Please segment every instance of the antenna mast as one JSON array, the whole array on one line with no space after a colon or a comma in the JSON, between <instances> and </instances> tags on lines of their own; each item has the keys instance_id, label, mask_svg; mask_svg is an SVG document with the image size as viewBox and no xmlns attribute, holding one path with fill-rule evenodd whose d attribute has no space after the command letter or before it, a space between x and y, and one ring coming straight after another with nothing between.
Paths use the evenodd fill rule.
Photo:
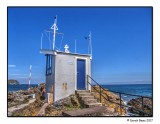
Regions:
<instances>
[{"instance_id":1,"label":"antenna mast","mask_svg":"<svg viewBox=\"0 0 160 124\"><path fill-rule=\"evenodd\" d=\"M53 49L54 51L55 44L56 32L57 29L58 31L57 22L57 14L54 18L54 23L51 28L53 31Z\"/></svg>"},{"instance_id":2,"label":"antenna mast","mask_svg":"<svg viewBox=\"0 0 160 124\"><path fill-rule=\"evenodd\" d=\"M42 44L43 34L42 32L41 39L41 50L42 48Z\"/></svg>"},{"instance_id":3,"label":"antenna mast","mask_svg":"<svg viewBox=\"0 0 160 124\"><path fill-rule=\"evenodd\" d=\"M75 54L76 52L76 39L75 41Z\"/></svg>"},{"instance_id":4,"label":"antenna mast","mask_svg":"<svg viewBox=\"0 0 160 124\"><path fill-rule=\"evenodd\" d=\"M91 37L91 33L90 31L88 39L89 41L89 47L90 45L89 49L90 47L90 54L92 59L92 48Z\"/></svg>"}]
</instances>

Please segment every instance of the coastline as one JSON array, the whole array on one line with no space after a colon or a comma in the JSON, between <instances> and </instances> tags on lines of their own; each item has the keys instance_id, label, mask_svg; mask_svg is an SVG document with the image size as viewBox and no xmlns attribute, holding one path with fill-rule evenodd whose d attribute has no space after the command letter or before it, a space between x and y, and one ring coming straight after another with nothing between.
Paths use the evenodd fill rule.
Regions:
<instances>
[{"instance_id":1,"label":"coastline","mask_svg":"<svg viewBox=\"0 0 160 124\"><path fill-rule=\"evenodd\" d=\"M29 116L39 116L37 115L43 105L44 104L46 103L44 99L40 99L42 98L41 96L42 94L40 86L41 87L42 85L45 90L45 85L44 83L39 85L34 85L34 87L31 87L30 94L35 94L35 101L31 105L34 109L35 105L38 109L37 108L36 112L32 112L35 114L32 114L27 111L26 113L29 113L25 115L24 112L27 110L23 110L23 109L24 108L20 108L21 111L18 110L15 111L18 111L14 113L17 113L13 115L17 116L21 116L20 112L21 113L22 112L23 113L22 115ZM8 91L8 94L15 94L15 98L19 98L19 104L13 106L17 106L23 104L27 104L29 100L33 99L31 97L31 95L28 99L29 92L26 90L20 90L16 91ZM62 100L60 108L61 108L61 111L67 110L82 109L81 105L77 106L76 106L71 103L67 103L63 102L66 100ZM47 113L43 116L52 116L50 115L61 116L57 114L56 115L57 108L56 106L50 105L45 108L45 109ZM113 111L112 116L117 116L119 115L115 113L119 112L120 114L120 108L114 104L108 103L104 103L104 99L103 101L103 105L107 106L105 107L110 107L112 111ZM124 108L123 111L123 116L135 116L134 114L129 112L128 109L129 108ZM113 101L119 102L119 99L117 95L113 93L109 93ZM125 101L122 97L122 103L125 105L127 105L129 101ZM10 98L8 98L8 107L14 107L9 105ZM63 103L64 104L70 104L66 107L64 107ZM72 97L70 97L69 96L68 101L70 101ZM25 97L27 98L26 102L24 102ZM12 101L13 103L17 100L14 99L14 101ZM22 94L22 99L21 97ZM70 106L69 108L67 107ZM51 114L52 113L53 113L55 114ZM27 106L26 108L28 108ZM75 97L76 99L76 96ZM115 109L112 109L113 108ZM32 115L29 115L30 114Z\"/></svg>"}]
</instances>

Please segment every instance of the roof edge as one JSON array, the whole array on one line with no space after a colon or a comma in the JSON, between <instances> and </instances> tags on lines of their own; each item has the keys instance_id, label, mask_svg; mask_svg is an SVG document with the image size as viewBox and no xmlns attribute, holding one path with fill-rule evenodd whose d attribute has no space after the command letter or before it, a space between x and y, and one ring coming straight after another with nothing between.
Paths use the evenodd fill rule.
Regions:
<instances>
[{"instance_id":1,"label":"roof edge","mask_svg":"<svg viewBox=\"0 0 160 124\"><path fill-rule=\"evenodd\" d=\"M72 53L68 53L56 50L50 50L44 49L40 49L40 53L43 54L50 54L54 55L61 54L72 55L85 56L91 57L91 55L90 54L86 54Z\"/></svg>"}]
</instances>

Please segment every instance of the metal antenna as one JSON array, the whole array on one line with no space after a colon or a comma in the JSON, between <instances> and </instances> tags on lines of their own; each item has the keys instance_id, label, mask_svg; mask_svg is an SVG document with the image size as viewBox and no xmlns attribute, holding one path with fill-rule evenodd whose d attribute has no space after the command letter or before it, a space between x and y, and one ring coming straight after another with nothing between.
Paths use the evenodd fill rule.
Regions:
<instances>
[{"instance_id":1,"label":"metal antenna","mask_svg":"<svg viewBox=\"0 0 160 124\"><path fill-rule=\"evenodd\" d=\"M92 57L92 48L91 37L91 33L90 31L89 37L90 49L91 59Z\"/></svg>"},{"instance_id":2,"label":"metal antenna","mask_svg":"<svg viewBox=\"0 0 160 124\"><path fill-rule=\"evenodd\" d=\"M58 31L57 22L57 14L54 18L54 23L51 28L53 31L53 49L54 51L55 44L56 32L57 29Z\"/></svg>"},{"instance_id":3,"label":"metal antenna","mask_svg":"<svg viewBox=\"0 0 160 124\"><path fill-rule=\"evenodd\" d=\"M75 54L76 52L76 39L75 41Z\"/></svg>"},{"instance_id":4,"label":"metal antenna","mask_svg":"<svg viewBox=\"0 0 160 124\"><path fill-rule=\"evenodd\" d=\"M42 32L41 39L41 50L42 48L42 44L43 34Z\"/></svg>"}]
</instances>

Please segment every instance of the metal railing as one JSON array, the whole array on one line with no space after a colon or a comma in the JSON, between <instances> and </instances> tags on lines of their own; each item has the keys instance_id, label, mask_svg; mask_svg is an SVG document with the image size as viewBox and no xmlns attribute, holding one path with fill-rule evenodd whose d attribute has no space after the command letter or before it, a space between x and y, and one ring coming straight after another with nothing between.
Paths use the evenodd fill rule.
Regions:
<instances>
[{"instance_id":1,"label":"metal railing","mask_svg":"<svg viewBox=\"0 0 160 124\"><path fill-rule=\"evenodd\" d=\"M120 106L120 112L122 116L122 107L126 107L128 108L132 107L132 109L135 109L133 110L140 112L138 113L144 116L145 115L152 116L153 106L151 112L152 113L148 113L144 111L144 98L146 98L151 99L152 102L152 99L151 97L138 95L126 93L119 92L110 90L104 88L96 82L93 78L88 75L87 76L87 83L99 94L100 100L99 98L100 102L102 102L102 98L103 98L108 101L112 103L114 103ZM141 102L134 99L131 99L141 104L141 111L140 109L136 109L135 107L127 105L122 104L122 95L127 95L135 97L137 97L141 98ZM104 96L102 93L102 89L104 91L114 92L112 93L119 94L120 101L119 103L112 101ZM92 82L93 81L98 87L99 85L99 90L97 90L97 88L89 82L89 80L90 78ZM152 103L153 105L153 102Z\"/></svg>"}]
</instances>

